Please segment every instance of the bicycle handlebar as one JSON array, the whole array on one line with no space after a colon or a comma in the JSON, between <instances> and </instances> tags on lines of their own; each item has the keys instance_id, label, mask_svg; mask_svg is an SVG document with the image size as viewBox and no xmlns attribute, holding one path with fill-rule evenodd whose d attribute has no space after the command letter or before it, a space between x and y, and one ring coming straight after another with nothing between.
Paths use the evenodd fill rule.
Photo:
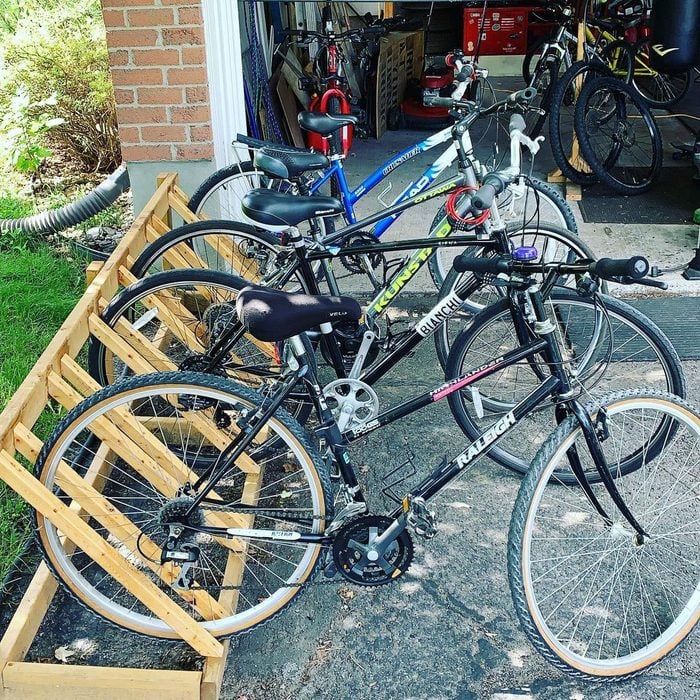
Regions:
<instances>
[{"instance_id":1,"label":"bicycle handlebar","mask_svg":"<svg viewBox=\"0 0 700 700\"><path fill-rule=\"evenodd\" d=\"M453 267L458 272L471 272L497 275L501 273L509 274L515 272L526 274L543 273L554 271L560 274L579 274L588 273L595 277L606 280L629 284L637 283L645 277L649 271L649 264L646 258L637 255L627 259L618 259L602 258L596 261L585 260L573 263L552 262L548 263L534 262L524 262L503 257L473 257L466 252L454 259Z\"/></svg>"},{"instance_id":2,"label":"bicycle handlebar","mask_svg":"<svg viewBox=\"0 0 700 700\"><path fill-rule=\"evenodd\" d=\"M298 37L304 40L309 39L318 39L323 42L338 41L354 37L358 39L371 35L382 36L386 34L388 30L381 26L370 26L350 30L340 33L327 34L310 30L283 30L282 35L288 37Z\"/></svg>"}]
</instances>

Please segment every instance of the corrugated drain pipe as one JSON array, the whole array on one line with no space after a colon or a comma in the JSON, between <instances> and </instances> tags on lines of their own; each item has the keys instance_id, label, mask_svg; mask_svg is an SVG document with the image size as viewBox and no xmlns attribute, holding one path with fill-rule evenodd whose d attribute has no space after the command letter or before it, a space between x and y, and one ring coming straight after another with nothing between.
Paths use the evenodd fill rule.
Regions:
<instances>
[{"instance_id":1,"label":"corrugated drain pipe","mask_svg":"<svg viewBox=\"0 0 700 700\"><path fill-rule=\"evenodd\" d=\"M59 209L44 212L31 216L19 219L0 220L0 232L20 230L30 233L54 233L76 225L88 219L113 204L116 200L129 186L129 178L126 166L122 165L94 189L82 198Z\"/></svg>"}]
</instances>

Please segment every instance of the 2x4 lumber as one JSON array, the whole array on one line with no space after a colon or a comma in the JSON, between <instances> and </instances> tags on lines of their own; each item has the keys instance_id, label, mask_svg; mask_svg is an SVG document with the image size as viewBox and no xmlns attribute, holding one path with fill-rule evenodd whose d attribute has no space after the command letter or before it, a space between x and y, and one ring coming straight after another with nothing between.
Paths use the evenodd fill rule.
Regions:
<instances>
[{"instance_id":1,"label":"2x4 lumber","mask_svg":"<svg viewBox=\"0 0 700 700\"><path fill-rule=\"evenodd\" d=\"M169 193L168 199L170 206L175 212L181 216L185 223L192 223L198 221L200 218L189 209L186 203L176 190Z\"/></svg>"},{"instance_id":2,"label":"2x4 lumber","mask_svg":"<svg viewBox=\"0 0 700 700\"><path fill-rule=\"evenodd\" d=\"M69 697L73 700L123 700L127 697L138 698L156 697L160 700L193 700L200 697L199 690L202 674L195 671L181 671L45 664L19 662L8 664L3 673L3 700L56 700L56 696Z\"/></svg>"},{"instance_id":3,"label":"2x4 lumber","mask_svg":"<svg viewBox=\"0 0 700 700\"><path fill-rule=\"evenodd\" d=\"M147 577L128 562L85 523L79 515L64 504L25 470L13 457L2 450L0 454L0 478L34 508L47 518L101 567L129 590L137 594L140 601L200 654L207 656L222 656L224 647L210 633L194 620L163 592Z\"/></svg>"}]
</instances>

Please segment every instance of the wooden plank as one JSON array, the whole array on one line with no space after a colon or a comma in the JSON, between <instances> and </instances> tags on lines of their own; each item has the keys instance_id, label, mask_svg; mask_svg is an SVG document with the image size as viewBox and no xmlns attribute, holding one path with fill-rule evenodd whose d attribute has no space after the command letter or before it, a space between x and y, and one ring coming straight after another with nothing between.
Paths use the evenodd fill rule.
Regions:
<instances>
[{"instance_id":1,"label":"wooden plank","mask_svg":"<svg viewBox=\"0 0 700 700\"><path fill-rule=\"evenodd\" d=\"M0 642L0 671L10 662L23 660L32 643L38 629L57 589L57 582L42 561L33 577L25 593Z\"/></svg>"},{"instance_id":2,"label":"wooden plank","mask_svg":"<svg viewBox=\"0 0 700 700\"><path fill-rule=\"evenodd\" d=\"M96 260L89 263L86 269L86 283L88 287L91 284L95 278L99 273L104 265L104 261Z\"/></svg>"},{"instance_id":3,"label":"wooden plank","mask_svg":"<svg viewBox=\"0 0 700 700\"><path fill-rule=\"evenodd\" d=\"M194 620L164 593L146 576L140 572L105 542L81 519L80 515L69 508L35 479L8 453L0 451L0 478L32 506L46 517L101 567L129 590L137 594L140 601L200 654L207 656L222 656L224 647L213 636Z\"/></svg>"},{"instance_id":4,"label":"wooden plank","mask_svg":"<svg viewBox=\"0 0 700 700\"><path fill-rule=\"evenodd\" d=\"M180 198L175 193L171 192L168 198L169 203L172 209L179 214L185 223L193 223L200 220L198 216L191 211L187 206L187 203Z\"/></svg>"},{"instance_id":5,"label":"wooden plank","mask_svg":"<svg viewBox=\"0 0 700 700\"><path fill-rule=\"evenodd\" d=\"M200 697L199 690L202 673L194 671L182 671L104 667L13 662L7 665L2 673L3 689L3 698L9 700L54 700L58 697L65 697L74 700L123 700L127 697L138 699L153 697L162 700L193 700Z\"/></svg>"}]
</instances>

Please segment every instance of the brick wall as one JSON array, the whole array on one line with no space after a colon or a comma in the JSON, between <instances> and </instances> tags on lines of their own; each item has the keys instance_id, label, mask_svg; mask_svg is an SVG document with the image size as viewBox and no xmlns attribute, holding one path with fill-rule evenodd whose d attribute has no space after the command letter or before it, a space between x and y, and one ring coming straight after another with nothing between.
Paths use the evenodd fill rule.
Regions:
<instances>
[{"instance_id":1,"label":"brick wall","mask_svg":"<svg viewBox=\"0 0 700 700\"><path fill-rule=\"evenodd\" d=\"M201 4L198 0L102 0L103 9L124 161L128 162L172 160L209 160L213 158L212 137Z\"/></svg>"}]
</instances>

